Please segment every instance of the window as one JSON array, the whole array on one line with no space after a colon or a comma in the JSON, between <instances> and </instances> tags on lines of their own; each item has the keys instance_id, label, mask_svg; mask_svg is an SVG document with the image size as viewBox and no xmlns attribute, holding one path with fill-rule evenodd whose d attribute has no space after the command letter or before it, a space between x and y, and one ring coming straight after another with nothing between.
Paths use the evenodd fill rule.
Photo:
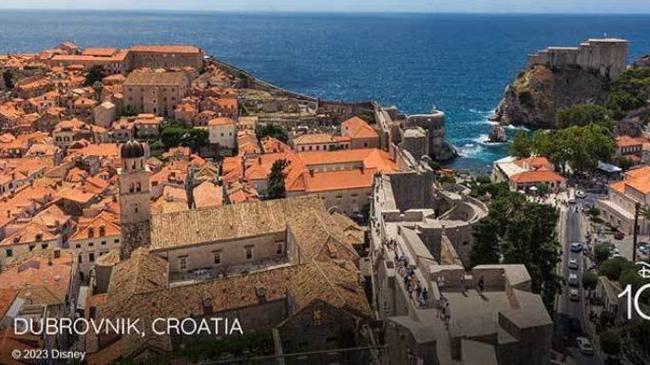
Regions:
<instances>
[{"instance_id":1,"label":"window","mask_svg":"<svg viewBox=\"0 0 650 365\"><path fill-rule=\"evenodd\" d=\"M221 252L214 252L214 264L218 265L221 264Z\"/></svg>"},{"instance_id":2,"label":"window","mask_svg":"<svg viewBox=\"0 0 650 365\"><path fill-rule=\"evenodd\" d=\"M187 257L180 257L179 260L179 265L181 270L183 270L187 269Z\"/></svg>"},{"instance_id":3,"label":"window","mask_svg":"<svg viewBox=\"0 0 650 365\"><path fill-rule=\"evenodd\" d=\"M80 244L76 244L75 247L76 249L80 249L81 247L81 245Z\"/></svg>"},{"instance_id":4,"label":"window","mask_svg":"<svg viewBox=\"0 0 650 365\"><path fill-rule=\"evenodd\" d=\"M29 245L29 250L30 252L34 250L35 246L33 245Z\"/></svg>"},{"instance_id":5,"label":"window","mask_svg":"<svg viewBox=\"0 0 650 365\"><path fill-rule=\"evenodd\" d=\"M101 245L106 245L107 242L105 241L101 241Z\"/></svg>"},{"instance_id":6,"label":"window","mask_svg":"<svg viewBox=\"0 0 650 365\"><path fill-rule=\"evenodd\" d=\"M94 245L94 243L93 242L89 242L88 245L88 247L93 247Z\"/></svg>"},{"instance_id":7,"label":"window","mask_svg":"<svg viewBox=\"0 0 650 365\"><path fill-rule=\"evenodd\" d=\"M13 256L13 252L12 249L7 249L5 250L6 256L7 257L11 257Z\"/></svg>"},{"instance_id":8,"label":"window","mask_svg":"<svg viewBox=\"0 0 650 365\"><path fill-rule=\"evenodd\" d=\"M42 234L36 234L35 239L37 241L41 241L42 239Z\"/></svg>"},{"instance_id":9,"label":"window","mask_svg":"<svg viewBox=\"0 0 650 365\"><path fill-rule=\"evenodd\" d=\"M247 260L251 260L253 257L253 246L248 246L246 247L245 248L246 258Z\"/></svg>"},{"instance_id":10,"label":"window","mask_svg":"<svg viewBox=\"0 0 650 365\"><path fill-rule=\"evenodd\" d=\"M105 228L104 226L100 226L99 229L99 236L101 237L105 236Z\"/></svg>"},{"instance_id":11,"label":"window","mask_svg":"<svg viewBox=\"0 0 650 365\"><path fill-rule=\"evenodd\" d=\"M83 263L82 256L80 253L78 256L78 261L81 265L82 261Z\"/></svg>"},{"instance_id":12,"label":"window","mask_svg":"<svg viewBox=\"0 0 650 365\"><path fill-rule=\"evenodd\" d=\"M48 244L43 244L42 243L41 248L45 250L46 249L48 248Z\"/></svg>"},{"instance_id":13,"label":"window","mask_svg":"<svg viewBox=\"0 0 650 365\"><path fill-rule=\"evenodd\" d=\"M284 250L284 246L282 242L278 242L277 244L276 242L276 254L280 255L281 254L282 254Z\"/></svg>"},{"instance_id":14,"label":"window","mask_svg":"<svg viewBox=\"0 0 650 365\"><path fill-rule=\"evenodd\" d=\"M89 256L89 262L94 262L95 258L95 257L94 253L90 253Z\"/></svg>"},{"instance_id":15,"label":"window","mask_svg":"<svg viewBox=\"0 0 650 365\"><path fill-rule=\"evenodd\" d=\"M121 241L118 239L114 239L114 243L118 243Z\"/></svg>"}]
</instances>

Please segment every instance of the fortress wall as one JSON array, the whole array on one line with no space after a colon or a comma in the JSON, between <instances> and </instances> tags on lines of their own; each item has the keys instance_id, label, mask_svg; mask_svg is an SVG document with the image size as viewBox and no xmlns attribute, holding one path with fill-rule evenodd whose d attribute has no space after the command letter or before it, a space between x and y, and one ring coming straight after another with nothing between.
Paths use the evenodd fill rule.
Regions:
<instances>
[{"instance_id":1,"label":"fortress wall","mask_svg":"<svg viewBox=\"0 0 650 365\"><path fill-rule=\"evenodd\" d=\"M560 68L568 66L578 66L584 69L597 71L602 76L616 77L624 71L627 65L627 58L629 45L627 41L615 39L593 39L585 42L581 43L579 47L551 47L528 56L526 64L527 68L537 64L543 65L554 68Z\"/></svg>"}]
</instances>

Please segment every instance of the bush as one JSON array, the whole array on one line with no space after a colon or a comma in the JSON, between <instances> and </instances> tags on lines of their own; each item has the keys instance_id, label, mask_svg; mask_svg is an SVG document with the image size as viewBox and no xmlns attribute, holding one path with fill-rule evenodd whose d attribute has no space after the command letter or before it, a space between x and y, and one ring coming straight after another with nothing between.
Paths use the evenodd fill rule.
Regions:
<instances>
[{"instance_id":1,"label":"bush","mask_svg":"<svg viewBox=\"0 0 650 365\"><path fill-rule=\"evenodd\" d=\"M609 331L607 331L600 334L600 347L604 353L611 356L615 356L619 354L621 350L621 342L619 336Z\"/></svg>"},{"instance_id":2,"label":"bush","mask_svg":"<svg viewBox=\"0 0 650 365\"><path fill-rule=\"evenodd\" d=\"M611 246L610 244L604 244L606 243L602 244L599 244L594 246L594 258L596 262L596 264L600 266L601 264L609 258L609 253Z\"/></svg>"},{"instance_id":3,"label":"bush","mask_svg":"<svg viewBox=\"0 0 650 365\"><path fill-rule=\"evenodd\" d=\"M622 257L617 257L615 258L606 260L600 265L598 270L600 275L604 275L611 280L618 281L622 273L627 270L631 268L635 268L635 265L626 259Z\"/></svg>"},{"instance_id":4,"label":"bush","mask_svg":"<svg viewBox=\"0 0 650 365\"><path fill-rule=\"evenodd\" d=\"M602 106L594 104L578 104L559 110L557 113L557 118L558 124L561 128L565 128L576 125L579 126L585 126L592 123L604 125L611 129L611 125L609 122L609 110Z\"/></svg>"},{"instance_id":5,"label":"bush","mask_svg":"<svg viewBox=\"0 0 650 365\"><path fill-rule=\"evenodd\" d=\"M598 281L598 276L592 272L585 272L583 275L582 281L582 285L584 289L589 290L593 290L596 288Z\"/></svg>"}]
</instances>

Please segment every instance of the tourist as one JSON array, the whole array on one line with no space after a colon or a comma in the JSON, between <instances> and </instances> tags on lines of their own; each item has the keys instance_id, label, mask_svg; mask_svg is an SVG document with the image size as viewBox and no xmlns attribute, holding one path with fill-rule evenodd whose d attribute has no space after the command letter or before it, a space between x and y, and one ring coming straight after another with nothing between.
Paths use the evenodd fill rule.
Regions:
<instances>
[{"instance_id":1,"label":"tourist","mask_svg":"<svg viewBox=\"0 0 650 365\"><path fill-rule=\"evenodd\" d=\"M460 279L460 286L462 294L464 295L466 291L466 286L465 275L462 275Z\"/></svg>"}]
</instances>

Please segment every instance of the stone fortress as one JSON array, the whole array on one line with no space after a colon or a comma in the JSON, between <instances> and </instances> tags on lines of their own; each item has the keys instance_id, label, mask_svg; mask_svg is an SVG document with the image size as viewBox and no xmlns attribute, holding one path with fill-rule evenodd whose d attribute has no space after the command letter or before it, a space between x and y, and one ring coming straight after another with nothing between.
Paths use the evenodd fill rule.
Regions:
<instances>
[{"instance_id":1,"label":"stone fortress","mask_svg":"<svg viewBox=\"0 0 650 365\"><path fill-rule=\"evenodd\" d=\"M447 161L457 156L456 150L445 138L445 115L443 111L434 110L429 114L405 115L400 113L396 106L384 107L374 103L374 115L379 131L381 148L388 151L398 162L402 162L401 168L414 168L423 158L438 161Z\"/></svg>"},{"instance_id":2,"label":"stone fortress","mask_svg":"<svg viewBox=\"0 0 650 365\"><path fill-rule=\"evenodd\" d=\"M434 183L432 173L421 167L414 171L376 177L371 215L371 248L373 300L379 316L384 322L385 343L391 348L399 348L403 351L388 351L389 364L517 364L527 362L534 364L548 364L551 344L552 321L540 297L531 292L531 279L524 265L485 265L466 270L473 238L472 233L473 226L488 213L487 207L481 202L470 197L467 191L453 185L442 187ZM440 306L448 302L447 317L441 316ZM483 285L483 291L476 290L480 281Z\"/></svg>"},{"instance_id":3,"label":"stone fortress","mask_svg":"<svg viewBox=\"0 0 650 365\"><path fill-rule=\"evenodd\" d=\"M600 39L589 39L582 43L577 47L549 47L528 56L526 68L529 68L535 65L542 65L552 68L560 68L568 66L577 66L586 70L590 70L598 72L601 76L613 78L619 75L625 70L628 52L629 44L628 40L613 38L602 38Z\"/></svg>"}]
</instances>

